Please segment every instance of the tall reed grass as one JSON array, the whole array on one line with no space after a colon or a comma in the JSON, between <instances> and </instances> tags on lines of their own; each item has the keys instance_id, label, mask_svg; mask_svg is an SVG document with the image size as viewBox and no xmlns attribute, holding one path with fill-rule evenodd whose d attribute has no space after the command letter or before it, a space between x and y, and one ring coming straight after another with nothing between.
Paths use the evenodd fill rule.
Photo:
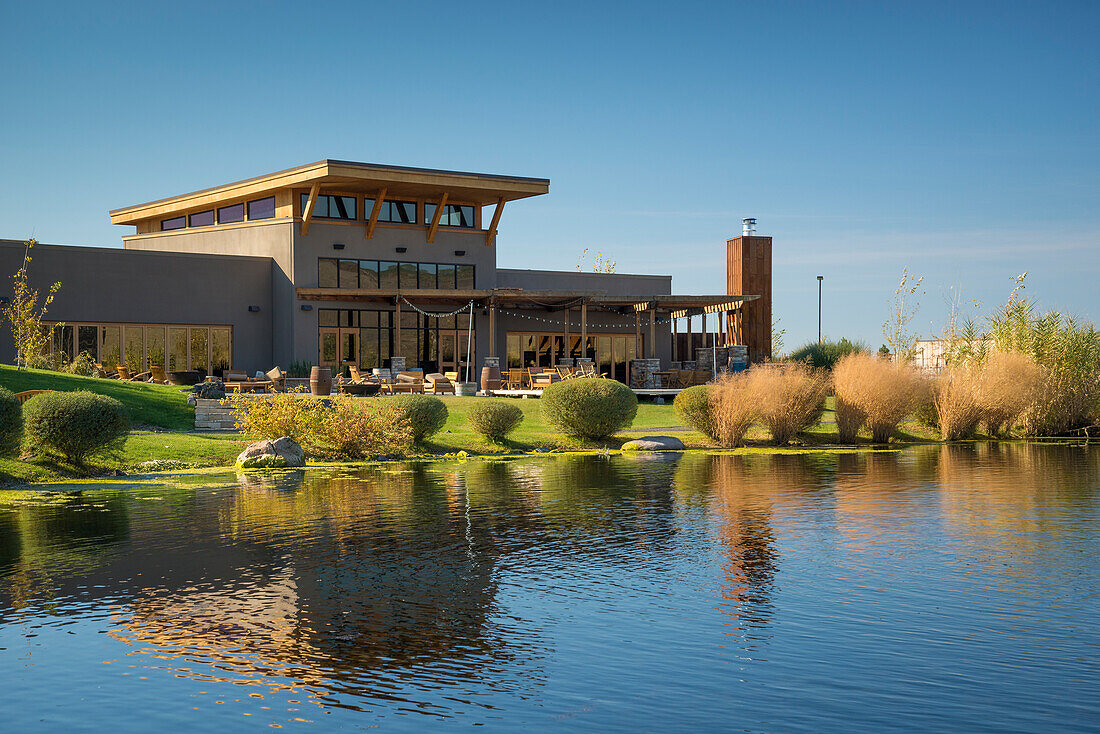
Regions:
<instances>
[{"instance_id":1,"label":"tall reed grass","mask_svg":"<svg viewBox=\"0 0 1100 734\"><path fill-rule=\"evenodd\" d=\"M942 439L949 441L970 438L975 434L982 417L978 386L980 378L980 367L972 362L947 366L937 377L933 386L931 403Z\"/></svg>"},{"instance_id":2,"label":"tall reed grass","mask_svg":"<svg viewBox=\"0 0 1100 734\"><path fill-rule=\"evenodd\" d=\"M887 443L902 420L926 401L930 388L927 378L908 364L895 362L865 354L851 354L841 359L834 368L833 377L836 399L837 426L840 439L847 442L854 441L861 427L866 426L876 443Z\"/></svg>"},{"instance_id":3,"label":"tall reed grass","mask_svg":"<svg viewBox=\"0 0 1100 734\"><path fill-rule=\"evenodd\" d=\"M747 397L757 406L759 420L767 427L775 444L782 445L789 443L793 438L818 422L824 410L824 401L829 389L829 380L826 374L799 363L781 368L756 368L747 373L745 389Z\"/></svg>"},{"instance_id":4,"label":"tall reed grass","mask_svg":"<svg viewBox=\"0 0 1100 734\"><path fill-rule=\"evenodd\" d=\"M720 378L715 385L708 387L709 409L709 424L713 429L715 438L724 448L735 448L742 445L747 431L758 417L758 396L749 390L750 377L757 369L746 372L729 374Z\"/></svg>"},{"instance_id":5,"label":"tall reed grass","mask_svg":"<svg viewBox=\"0 0 1100 734\"><path fill-rule=\"evenodd\" d=\"M1010 432L1037 403L1045 377L1045 370L1030 356L1022 353L993 351L977 369L977 395L980 422L989 436L1002 436Z\"/></svg>"}]
</instances>

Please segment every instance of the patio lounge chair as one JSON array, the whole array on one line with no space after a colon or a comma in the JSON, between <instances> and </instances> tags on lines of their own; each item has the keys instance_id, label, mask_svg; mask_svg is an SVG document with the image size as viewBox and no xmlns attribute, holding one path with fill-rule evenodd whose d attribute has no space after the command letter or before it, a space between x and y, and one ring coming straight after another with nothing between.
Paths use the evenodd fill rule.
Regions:
<instances>
[{"instance_id":1,"label":"patio lounge chair","mask_svg":"<svg viewBox=\"0 0 1100 734\"><path fill-rule=\"evenodd\" d=\"M561 380L565 380L574 379L580 377L581 373L574 371L573 367L563 366L559 366L555 368L558 375Z\"/></svg>"},{"instance_id":2,"label":"patio lounge chair","mask_svg":"<svg viewBox=\"0 0 1100 734\"><path fill-rule=\"evenodd\" d=\"M390 385L390 391L394 393L403 392L424 394L424 382L420 375L407 371L398 372L397 378Z\"/></svg>"},{"instance_id":3,"label":"patio lounge chair","mask_svg":"<svg viewBox=\"0 0 1100 734\"><path fill-rule=\"evenodd\" d=\"M149 381L158 384L168 384L167 376L163 367L154 365L155 366L150 366L150 377Z\"/></svg>"},{"instance_id":4,"label":"patio lounge chair","mask_svg":"<svg viewBox=\"0 0 1100 734\"><path fill-rule=\"evenodd\" d=\"M523 389L525 382L525 374L526 370L518 368L509 368L504 383L504 389L513 390L518 390Z\"/></svg>"},{"instance_id":5,"label":"patio lounge chair","mask_svg":"<svg viewBox=\"0 0 1100 734\"><path fill-rule=\"evenodd\" d=\"M530 384L532 389L542 389L553 383L557 375L555 372L544 371L546 372L532 373L530 377L531 382Z\"/></svg>"},{"instance_id":6,"label":"patio lounge chair","mask_svg":"<svg viewBox=\"0 0 1100 734\"><path fill-rule=\"evenodd\" d=\"M227 391L246 392L254 392L263 390L274 387L274 383L268 379L258 380L250 378L246 373L238 371L225 371L222 378L224 387Z\"/></svg>"},{"instance_id":7,"label":"patio lounge chair","mask_svg":"<svg viewBox=\"0 0 1100 734\"><path fill-rule=\"evenodd\" d=\"M425 391L434 395L445 393L455 394L456 390L453 382L449 380L441 373L429 373L424 377Z\"/></svg>"},{"instance_id":8,"label":"patio lounge chair","mask_svg":"<svg viewBox=\"0 0 1100 734\"><path fill-rule=\"evenodd\" d=\"M279 366L276 366L266 373L268 379L272 382L274 389L281 392L286 391L286 374L281 370Z\"/></svg>"}]
</instances>

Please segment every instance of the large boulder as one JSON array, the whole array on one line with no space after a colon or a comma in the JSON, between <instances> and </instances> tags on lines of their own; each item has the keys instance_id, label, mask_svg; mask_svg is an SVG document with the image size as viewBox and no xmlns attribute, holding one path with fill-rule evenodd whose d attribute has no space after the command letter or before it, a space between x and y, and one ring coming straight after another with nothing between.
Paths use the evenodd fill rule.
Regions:
<instances>
[{"instance_id":1,"label":"large boulder","mask_svg":"<svg viewBox=\"0 0 1100 734\"><path fill-rule=\"evenodd\" d=\"M302 467L305 463L304 451L300 445L289 437L282 437L274 440L263 440L250 444L237 458L237 465L242 468Z\"/></svg>"},{"instance_id":2,"label":"large boulder","mask_svg":"<svg viewBox=\"0 0 1100 734\"><path fill-rule=\"evenodd\" d=\"M666 436L648 436L629 441L623 444L621 448L625 451L677 451L684 450L685 446L679 438Z\"/></svg>"}]
</instances>

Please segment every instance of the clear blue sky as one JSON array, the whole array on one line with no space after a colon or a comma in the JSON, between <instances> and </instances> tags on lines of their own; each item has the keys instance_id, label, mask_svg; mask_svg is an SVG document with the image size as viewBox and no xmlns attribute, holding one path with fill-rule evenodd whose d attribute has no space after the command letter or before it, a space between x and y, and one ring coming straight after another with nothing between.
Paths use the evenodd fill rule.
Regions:
<instances>
[{"instance_id":1,"label":"clear blue sky","mask_svg":"<svg viewBox=\"0 0 1100 734\"><path fill-rule=\"evenodd\" d=\"M919 323L926 333L942 325L943 291L952 286L987 305L1004 300L1013 274L1030 270L1027 293L1050 305L1100 320L1095 286L1100 276L1100 3L893 3L392 3L111 3L0 3L0 51L5 112L0 118L0 237L115 246L130 229L109 225L107 210L326 158L548 177L551 195L511 205L501 224L499 263L508 267L575 268L582 249L607 252L621 272L672 273L678 293L724 292L724 243L750 215L775 239L775 308L791 345L816 336L817 274L825 275L825 333L880 343L886 303L904 266L927 277Z\"/></svg>"}]
</instances>

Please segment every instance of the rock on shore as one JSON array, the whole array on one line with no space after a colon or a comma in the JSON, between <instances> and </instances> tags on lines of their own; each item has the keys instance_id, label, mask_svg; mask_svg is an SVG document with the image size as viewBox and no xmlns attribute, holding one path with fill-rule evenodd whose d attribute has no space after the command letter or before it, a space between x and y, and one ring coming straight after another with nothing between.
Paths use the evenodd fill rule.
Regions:
<instances>
[{"instance_id":1,"label":"rock on shore","mask_svg":"<svg viewBox=\"0 0 1100 734\"><path fill-rule=\"evenodd\" d=\"M237 458L237 465L242 468L300 467L305 465L304 451L300 445L289 437L282 437L274 440L263 440L250 444Z\"/></svg>"}]
</instances>

